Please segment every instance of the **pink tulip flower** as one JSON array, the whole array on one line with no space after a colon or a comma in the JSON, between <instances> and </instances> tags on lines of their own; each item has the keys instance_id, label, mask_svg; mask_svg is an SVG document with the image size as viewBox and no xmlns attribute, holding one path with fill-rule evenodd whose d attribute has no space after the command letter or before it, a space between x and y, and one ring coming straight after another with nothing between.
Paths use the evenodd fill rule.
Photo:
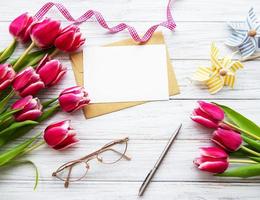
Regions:
<instances>
[{"instance_id":1,"label":"pink tulip flower","mask_svg":"<svg viewBox=\"0 0 260 200\"><path fill-rule=\"evenodd\" d=\"M86 91L83 87L75 86L74 87L68 88L61 92L61 93L59 96L59 103L63 111L68 112L72 112L78 110L88 104L89 104L90 101L88 97L88 93Z\"/></svg>"},{"instance_id":2,"label":"pink tulip flower","mask_svg":"<svg viewBox=\"0 0 260 200\"><path fill-rule=\"evenodd\" d=\"M213 134L212 141L223 148L229 151L236 151L241 147L242 143L242 138L240 134L232 130L228 130L220 128L217 129L217 130L213 132Z\"/></svg>"},{"instance_id":3,"label":"pink tulip flower","mask_svg":"<svg viewBox=\"0 0 260 200\"><path fill-rule=\"evenodd\" d=\"M29 41L30 39L30 32L31 26L34 21L33 17L28 15L28 13L24 13L13 20L9 26L9 31L11 35L19 41L23 43L25 43Z\"/></svg>"},{"instance_id":4,"label":"pink tulip flower","mask_svg":"<svg viewBox=\"0 0 260 200\"><path fill-rule=\"evenodd\" d=\"M195 159L194 162L195 165L198 166L198 169L209 172L214 173L222 173L227 169L229 165L228 160L227 162L228 157L227 153L223 150L219 148L215 147L202 147L201 149L200 147L201 157Z\"/></svg>"},{"instance_id":5,"label":"pink tulip flower","mask_svg":"<svg viewBox=\"0 0 260 200\"><path fill-rule=\"evenodd\" d=\"M0 64L0 91L4 90L5 89L11 84L15 77L15 72L10 64Z\"/></svg>"},{"instance_id":6,"label":"pink tulip flower","mask_svg":"<svg viewBox=\"0 0 260 200\"><path fill-rule=\"evenodd\" d=\"M28 95L34 95L39 92L39 91L45 87L44 84L40 78L40 77L35 71L32 67L28 67L24 69L24 70L17 74L13 82L13 87L16 92L18 92L21 97L24 97Z\"/></svg>"},{"instance_id":7,"label":"pink tulip flower","mask_svg":"<svg viewBox=\"0 0 260 200\"><path fill-rule=\"evenodd\" d=\"M203 101L198 101L199 107L195 109L194 110L191 116L191 119L196 122L200 124L209 128L217 128L220 121L222 121L224 118L224 112L221 108L214 104L205 102Z\"/></svg>"},{"instance_id":8,"label":"pink tulip flower","mask_svg":"<svg viewBox=\"0 0 260 200\"><path fill-rule=\"evenodd\" d=\"M22 109L16 113L15 114L14 116L16 121L35 120L42 115L42 106L40 103L38 98L34 98L30 95L16 101L11 107L11 108L15 110L18 109Z\"/></svg>"},{"instance_id":9,"label":"pink tulip flower","mask_svg":"<svg viewBox=\"0 0 260 200\"><path fill-rule=\"evenodd\" d=\"M54 44L56 48L62 51L68 52L72 52L75 51L81 47L85 42L85 38L83 38L79 27L75 25L70 25L63 29L59 36L56 39Z\"/></svg>"},{"instance_id":10,"label":"pink tulip flower","mask_svg":"<svg viewBox=\"0 0 260 200\"><path fill-rule=\"evenodd\" d=\"M35 44L37 46L40 48L48 48L54 45L54 42L57 37L60 33L61 31L60 22L56 20L52 20L52 19L47 18L42 21L35 23L32 25L30 34L32 40Z\"/></svg>"},{"instance_id":11,"label":"pink tulip flower","mask_svg":"<svg viewBox=\"0 0 260 200\"><path fill-rule=\"evenodd\" d=\"M67 148L75 144L80 141L76 138L76 133L74 129L70 127L70 120L67 120L55 123L54 123L50 125L45 129L44 134L44 139L47 144L51 147L56 150L62 150Z\"/></svg>"},{"instance_id":12,"label":"pink tulip flower","mask_svg":"<svg viewBox=\"0 0 260 200\"><path fill-rule=\"evenodd\" d=\"M42 81L44 82L45 86L46 87L50 87L58 83L62 77L63 77L67 70L58 60L52 60L47 62L43 65L39 65L39 67L37 67L36 71L39 75Z\"/></svg>"}]
</instances>

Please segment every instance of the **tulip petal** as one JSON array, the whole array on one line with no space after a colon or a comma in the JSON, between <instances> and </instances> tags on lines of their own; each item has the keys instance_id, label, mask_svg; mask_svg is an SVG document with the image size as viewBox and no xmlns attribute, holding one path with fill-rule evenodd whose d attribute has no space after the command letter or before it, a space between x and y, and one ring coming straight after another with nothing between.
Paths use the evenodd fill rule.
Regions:
<instances>
[{"instance_id":1,"label":"tulip petal","mask_svg":"<svg viewBox=\"0 0 260 200\"><path fill-rule=\"evenodd\" d=\"M26 112L25 112L19 115L19 111L17 114L17 117L15 117L16 121L22 121L29 120L33 120L33 121L40 117L42 113L40 110L31 110Z\"/></svg>"},{"instance_id":2,"label":"tulip petal","mask_svg":"<svg viewBox=\"0 0 260 200\"><path fill-rule=\"evenodd\" d=\"M212 118L220 121L224 119L224 111L218 106L214 104L205 102L203 101L198 101L199 106L201 110L211 116Z\"/></svg>"},{"instance_id":3,"label":"tulip petal","mask_svg":"<svg viewBox=\"0 0 260 200\"><path fill-rule=\"evenodd\" d=\"M89 104L90 100L91 99L85 98L84 99L80 101L76 107L74 108L72 112L79 110Z\"/></svg>"},{"instance_id":4,"label":"tulip petal","mask_svg":"<svg viewBox=\"0 0 260 200\"><path fill-rule=\"evenodd\" d=\"M55 80L54 79L50 85L49 83L49 87L55 85L62 79L65 74L66 74L67 70L63 70L65 71L61 71L57 76Z\"/></svg>"},{"instance_id":5,"label":"tulip petal","mask_svg":"<svg viewBox=\"0 0 260 200\"><path fill-rule=\"evenodd\" d=\"M5 89L10 85L12 81L11 80L7 80L5 81L0 84L0 91L4 90Z\"/></svg>"},{"instance_id":6,"label":"tulip petal","mask_svg":"<svg viewBox=\"0 0 260 200\"><path fill-rule=\"evenodd\" d=\"M213 134L212 141L222 147L230 151L235 151L239 149L242 144L243 141L241 135L238 133L234 131L230 130L222 129L223 128L218 128L217 130L213 132Z\"/></svg>"},{"instance_id":7,"label":"tulip petal","mask_svg":"<svg viewBox=\"0 0 260 200\"><path fill-rule=\"evenodd\" d=\"M54 42L56 38L60 33L61 31L60 26L60 22L55 20L47 19L46 19L42 21L34 24L31 29L31 37L34 42L36 45L37 46L41 48L47 48L53 45Z\"/></svg>"},{"instance_id":8,"label":"tulip petal","mask_svg":"<svg viewBox=\"0 0 260 200\"><path fill-rule=\"evenodd\" d=\"M71 134L71 132L67 137L66 139L65 139L59 144L53 147L54 149L59 150L63 150L68 148L74 145L79 142L79 138L78 140L75 136L75 133Z\"/></svg>"},{"instance_id":9,"label":"tulip petal","mask_svg":"<svg viewBox=\"0 0 260 200\"><path fill-rule=\"evenodd\" d=\"M217 158L224 159L228 158L228 154L223 150L217 147L201 147L200 150L201 155L206 157Z\"/></svg>"},{"instance_id":10,"label":"tulip petal","mask_svg":"<svg viewBox=\"0 0 260 200\"><path fill-rule=\"evenodd\" d=\"M23 91L19 93L21 97L22 96L23 97L29 95L34 95L38 93L41 89L45 88L45 86L43 82L39 81L39 82L34 83L29 86L23 90Z\"/></svg>"},{"instance_id":11,"label":"tulip petal","mask_svg":"<svg viewBox=\"0 0 260 200\"><path fill-rule=\"evenodd\" d=\"M228 162L224 161L216 161L214 162L205 162L201 164L200 164L198 168L203 171L205 171L213 173L222 173L227 169L229 165Z\"/></svg>"},{"instance_id":12,"label":"tulip petal","mask_svg":"<svg viewBox=\"0 0 260 200\"><path fill-rule=\"evenodd\" d=\"M13 88L17 91L18 91L23 88L25 87L28 82L29 79L30 81L34 73L34 71L32 67L28 67L22 71L16 75L16 76L13 83Z\"/></svg>"},{"instance_id":13,"label":"tulip petal","mask_svg":"<svg viewBox=\"0 0 260 200\"><path fill-rule=\"evenodd\" d=\"M15 37L19 35L21 31L25 28L28 22L29 17L28 14L29 13L23 13L23 14L14 19L11 23L9 27L9 32Z\"/></svg>"},{"instance_id":14,"label":"tulip petal","mask_svg":"<svg viewBox=\"0 0 260 200\"><path fill-rule=\"evenodd\" d=\"M56 122L58 123L53 123L46 128L45 131L47 131L52 128L57 127L59 127L65 130L67 130L71 129L70 126L70 120L63 120L65 121Z\"/></svg>"},{"instance_id":15,"label":"tulip petal","mask_svg":"<svg viewBox=\"0 0 260 200\"><path fill-rule=\"evenodd\" d=\"M202 116L191 116L191 119L196 122L206 127L211 128L217 128L218 126L218 124L206 118L200 117Z\"/></svg>"},{"instance_id":16,"label":"tulip petal","mask_svg":"<svg viewBox=\"0 0 260 200\"><path fill-rule=\"evenodd\" d=\"M66 89L62 91L61 95L66 94L72 93L77 94L81 93L82 89L82 87L78 86L72 86L74 87L66 88Z\"/></svg>"},{"instance_id":17,"label":"tulip petal","mask_svg":"<svg viewBox=\"0 0 260 200\"><path fill-rule=\"evenodd\" d=\"M49 85L56 77L57 76L58 76L60 69L60 62L57 60L52 60L48 62L40 69L39 68L38 74L39 74L41 79L44 83L45 85Z\"/></svg>"},{"instance_id":18,"label":"tulip petal","mask_svg":"<svg viewBox=\"0 0 260 200\"><path fill-rule=\"evenodd\" d=\"M61 127L52 127L54 128L49 128L48 130L44 132L44 139L49 146L53 147L59 144L68 137L68 130L65 129Z\"/></svg>"},{"instance_id":19,"label":"tulip petal","mask_svg":"<svg viewBox=\"0 0 260 200\"><path fill-rule=\"evenodd\" d=\"M0 79L3 79L6 75L8 72L8 66L5 64L0 64Z\"/></svg>"},{"instance_id":20,"label":"tulip petal","mask_svg":"<svg viewBox=\"0 0 260 200\"><path fill-rule=\"evenodd\" d=\"M198 166L205 162L210 162L221 161L225 162L228 160L225 158L217 158L202 156L198 158L197 157L194 161L194 164Z\"/></svg>"},{"instance_id":21,"label":"tulip petal","mask_svg":"<svg viewBox=\"0 0 260 200\"><path fill-rule=\"evenodd\" d=\"M78 105L79 101L81 100L80 96L73 94L65 94L67 95L63 95L59 97L59 102L61 106L62 110L67 111L65 112L70 112L74 110Z\"/></svg>"},{"instance_id":22,"label":"tulip petal","mask_svg":"<svg viewBox=\"0 0 260 200\"><path fill-rule=\"evenodd\" d=\"M72 47L74 41L74 37L75 37L74 31L70 31L68 32L63 34L58 37L55 41L54 45L59 49L62 51L66 51Z\"/></svg>"},{"instance_id":23,"label":"tulip petal","mask_svg":"<svg viewBox=\"0 0 260 200\"><path fill-rule=\"evenodd\" d=\"M18 100L13 104L11 108L14 109L21 109L25 107L33 98L31 95L29 95L25 97Z\"/></svg>"}]
</instances>

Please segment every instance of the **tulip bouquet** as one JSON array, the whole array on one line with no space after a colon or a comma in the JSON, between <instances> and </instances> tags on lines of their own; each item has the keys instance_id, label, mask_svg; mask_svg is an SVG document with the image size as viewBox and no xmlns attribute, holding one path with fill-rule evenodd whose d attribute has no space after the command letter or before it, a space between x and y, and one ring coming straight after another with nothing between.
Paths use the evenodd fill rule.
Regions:
<instances>
[{"instance_id":1,"label":"tulip bouquet","mask_svg":"<svg viewBox=\"0 0 260 200\"><path fill-rule=\"evenodd\" d=\"M214 103L210 103L202 101L198 101L198 108L194 109L190 119L210 129L214 129L211 140L218 147L204 147L200 148L201 156L193 161L200 170L213 173L219 176L232 177L247 177L260 176L260 127L236 111L226 106ZM241 164L238 167L230 166L231 163Z\"/></svg>"},{"instance_id":2,"label":"tulip bouquet","mask_svg":"<svg viewBox=\"0 0 260 200\"><path fill-rule=\"evenodd\" d=\"M76 137L76 132L70 125L70 121L66 120L49 125L43 132L36 134L31 138L16 146L12 147L6 151L1 150L2 147L27 133L40 123L53 115L60 110L66 112L73 112L80 109L89 103L88 94L84 88L76 86L68 88L62 91L59 96L43 103L36 96L39 91L46 89L55 85L61 80L66 73L67 69L61 64L59 60L52 58L60 51L69 53L77 50L84 44L85 40L82 35L78 26L72 25L62 28L59 21L48 18L42 20L38 20L27 13L23 13L10 23L9 30L14 39L10 45L0 53L0 167L9 166L13 164L28 162L34 165L31 161L25 160L21 160L21 157L42 145L47 143L47 145L56 150L63 150L75 144L79 141ZM19 42L25 45L30 43L25 51L17 59L9 60ZM36 167L36 180L38 180L38 172ZM17 100L12 104L15 95Z\"/></svg>"}]
</instances>

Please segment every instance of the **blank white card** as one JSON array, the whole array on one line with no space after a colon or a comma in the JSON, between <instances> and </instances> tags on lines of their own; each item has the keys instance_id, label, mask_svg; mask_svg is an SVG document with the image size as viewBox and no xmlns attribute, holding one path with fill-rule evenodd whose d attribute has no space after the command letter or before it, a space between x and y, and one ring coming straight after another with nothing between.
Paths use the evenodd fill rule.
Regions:
<instances>
[{"instance_id":1,"label":"blank white card","mask_svg":"<svg viewBox=\"0 0 260 200\"><path fill-rule=\"evenodd\" d=\"M133 101L169 100L168 83L167 61L166 56L166 49L165 45L140 45L138 46L122 46L100 47L86 47L84 50L84 85L89 94L89 98L91 99L91 103L126 102Z\"/></svg>"}]
</instances>

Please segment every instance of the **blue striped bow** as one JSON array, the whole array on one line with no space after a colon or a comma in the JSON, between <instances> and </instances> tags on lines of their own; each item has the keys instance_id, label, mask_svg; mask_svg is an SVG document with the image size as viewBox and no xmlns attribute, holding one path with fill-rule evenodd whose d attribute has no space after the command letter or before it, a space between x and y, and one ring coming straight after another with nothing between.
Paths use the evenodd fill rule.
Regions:
<instances>
[{"instance_id":1,"label":"blue striped bow","mask_svg":"<svg viewBox=\"0 0 260 200\"><path fill-rule=\"evenodd\" d=\"M251 8L248 13L248 15L245 22L228 22L228 25L231 31L231 35L229 37L226 42L227 45L233 47L237 47L244 58L248 57L255 53L260 46L260 25L259 20L258 22L254 9L255 8Z\"/></svg>"}]
</instances>

